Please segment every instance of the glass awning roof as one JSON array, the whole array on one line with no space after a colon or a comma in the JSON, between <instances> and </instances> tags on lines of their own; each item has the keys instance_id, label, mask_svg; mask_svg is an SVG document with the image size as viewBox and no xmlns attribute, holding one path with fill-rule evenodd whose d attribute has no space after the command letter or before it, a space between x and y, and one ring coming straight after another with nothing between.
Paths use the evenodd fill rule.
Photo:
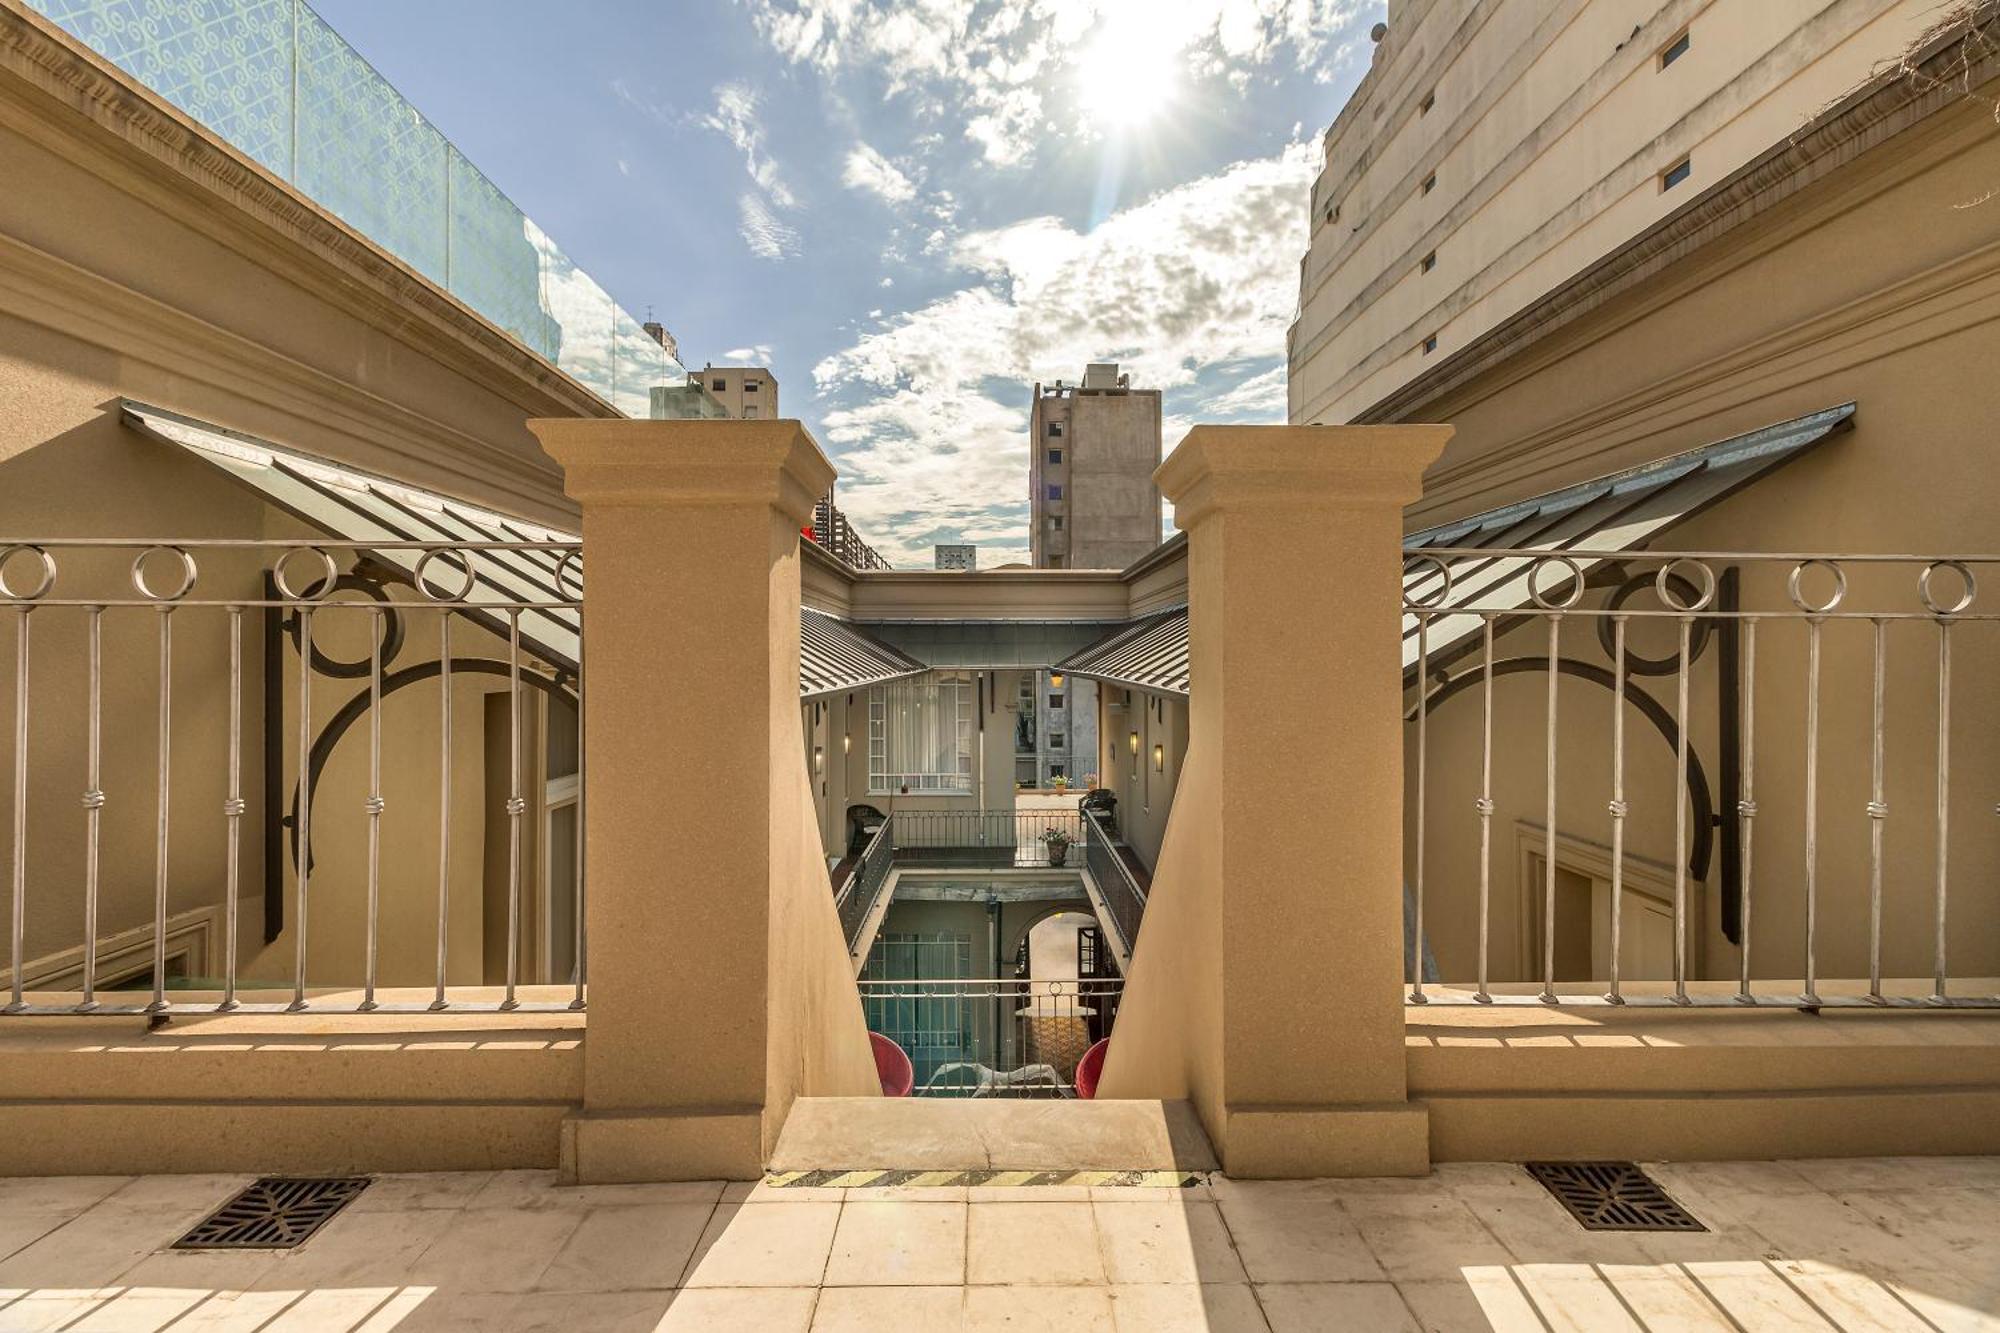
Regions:
<instances>
[{"instance_id":1,"label":"glass awning roof","mask_svg":"<svg viewBox=\"0 0 2000 1333\"><path fill-rule=\"evenodd\" d=\"M1405 550L1484 548L1562 552L1585 574L1618 554L1643 548L1648 542L1848 425L1856 405L1847 403L1669 458L1411 534L1405 538ZM1185 607L1127 623L1056 665L1057 670L1119 686L1182 696L1188 693L1188 612ZM1451 590L1430 622L1428 651L1433 659L1479 631L1481 617L1475 613L1450 615L1451 606L1529 606L1528 557L1454 558ZM1421 561L1405 573L1405 596L1429 597L1428 587L1439 577L1435 568ZM1416 666L1416 617L1403 617L1403 664L1406 674Z\"/></svg>"},{"instance_id":2,"label":"glass awning roof","mask_svg":"<svg viewBox=\"0 0 2000 1333\"><path fill-rule=\"evenodd\" d=\"M473 582L463 601L452 604L504 634L504 617L481 609L514 603L565 601L582 597L581 536L495 513L437 493L378 478L147 405L128 401L122 404L124 421L144 434L183 449L257 491L269 503L328 536L369 551L372 558L413 578L421 552L368 545L372 542L538 543L575 546L576 558L548 549L467 551L465 557ZM801 610L800 697L811 699L917 674L927 665L855 627L818 611ZM558 608L521 611L521 637L532 650L552 663L574 670L580 649L581 619L577 611ZM430 576L457 585L462 573Z\"/></svg>"}]
</instances>

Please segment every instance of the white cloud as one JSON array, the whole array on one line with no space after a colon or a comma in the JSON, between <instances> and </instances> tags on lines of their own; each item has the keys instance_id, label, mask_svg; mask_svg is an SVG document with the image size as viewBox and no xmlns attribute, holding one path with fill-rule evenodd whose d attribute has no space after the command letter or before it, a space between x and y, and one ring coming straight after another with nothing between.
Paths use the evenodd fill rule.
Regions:
<instances>
[{"instance_id":1,"label":"white cloud","mask_svg":"<svg viewBox=\"0 0 2000 1333\"><path fill-rule=\"evenodd\" d=\"M1233 388L1206 401L1204 414L1208 419L1218 421L1266 422L1283 423L1287 413L1287 369L1282 361L1272 369L1245 379Z\"/></svg>"},{"instance_id":2,"label":"white cloud","mask_svg":"<svg viewBox=\"0 0 2000 1333\"><path fill-rule=\"evenodd\" d=\"M851 150L845 162L842 178L844 186L874 194L886 202L893 204L906 202L913 198L916 192L914 184L906 174L876 150L862 142Z\"/></svg>"},{"instance_id":3,"label":"white cloud","mask_svg":"<svg viewBox=\"0 0 2000 1333\"><path fill-rule=\"evenodd\" d=\"M1317 148L1302 142L1271 158L1247 161L1163 192L1080 233L1056 218L1041 218L967 235L952 250L953 263L981 280L873 327L815 367L815 381L838 405L823 415L824 433L842 468L841 501L863 533L900 564L919 560L940 531L981 532L1020 543L1027 496L1026 405L1031 381L1076 378L1088 360L1119 359L1140 387L1193 391L1198 416L1239 415L1282 402L1282 368L1256 376L1226 393L1201 400L1197 380L1205 370L1281 358L1306 236L1303 200L1317 166ZM1177 442L1186 425L1177 417L1168 444Z\"/></svg>"},{"instance_id":4,"label":"white cloud","mask_svg":"<svg viewBox=\"0 0 2000 1333\"><path fill-rule=\"evenodd\" d=\"M753 192L746 192L739 199L739 233L753 254L760 258L776 260L795 256L799 253L800 239L796 229L781 221L759 195Z\"/></svg>"},{"instance_id":5,"label":"white cloud","mask_svg":"<svg viewBox=\"0 0 2000 1333\"><path fill-rule=\"evenodd\" d=\"M730 349L722 354L725 364L769 366L774 358L772 346L764 342L747 346Z\"/></svg>"},{"instance_id":6,"label":"white cloud","mask_svg":"<svg viewBox=\"0 0 2000 1333\"><path fill-rule=\"evenodd\" d=\"M776 163L765 150L763 129L757 115L759 95L747 85L739 82L722 85L715 90L716 107L700 120L704 126L721 134L744 154L746 170L772 203L781 208L795 207L796 200L780 177Z\"/></svg>"}]
</instances>

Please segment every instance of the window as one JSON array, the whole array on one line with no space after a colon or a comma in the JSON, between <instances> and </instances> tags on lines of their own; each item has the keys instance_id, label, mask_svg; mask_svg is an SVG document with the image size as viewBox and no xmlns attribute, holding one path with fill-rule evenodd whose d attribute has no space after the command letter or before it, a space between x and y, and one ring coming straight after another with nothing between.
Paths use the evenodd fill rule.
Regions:
<instances>
[{"instance_id":1,"label":"window","mask_svg":"<svg viewBox=\"0 0 2000 1333\"><path fill-rule=\"evenodd\" d=\"M711 390L717 392L721 392L726 390L726 381L719 378L711 380Z\"/></svg>"},{"instance_id":2,"label":"window","mask_svg":"<svg viewBox=\"0 0 2000 1333\"><path fill-rule=\"evenodd\" d=\"M1048 696L1048 707L1052 710L1064 709L1064 695L1058 692L1052 693Z\"/></svg>"},{"instance_id":3,"label":"window","mask_svg":"<svg viewBox=\"0 0 2000 1333\"><path fill-rule=\"evenodd\" d=\"M1687 53L1690 47L1690 32L1685 29L1660 51L1658 67L1663 70Z\"/></svg>"},{"instance_id":4,"label":"window","mask_svg":"<svg viewBox=\"0 0 2000 1333\"><path fill-rule=\"evenodd\" d=\"M1050 732L1049 737L1049 745L1051 749L1060 750L1066 748L1064 732Z\"/></svg>"},{"instance_id":5,"label":"window","mask_svg":"<svg viewBox=\"0 0 2000 1333\"><path fill-rule=\"evenodd\" d=\"M757 392L760 388L762 382L754 380L746 380L743 387L745 393Z\"/></svg>"},{"instance_id":6,"label":"window","mask_svg":"<svg viewBox=\"0 0 2000 1333\"><path fill-rule=\"evenodd\" d=\"M1325 222L1330 225L1339 221L1341 214L1340 205L1336 202L1328 205L1325 214Z\"/></svg>"},{"instance_id":7,"label":"window","mask_svg":"<svg viewBox=\"0 0 2000 1333\"><path fill-rule=\"evenodd\" d=\"M1661 191L1669 190L1688 179L1691 174L1691 158L1684 158L1661 174Z\"/></svg>"},{"instance_id":8,"label":"window","mask_svg":"<svg viewBox=\"0 0 2000 1333\"><path fill-rule=\"evenodd\" d=\"M1423 341L1420 349L1422 354L1427 356L1435 352L1438 346L1438 335L1434 333L1426 337Z\"/></svg>"},{"instance_id":9,"label":"window","mask_svg":"<svg viewBox=\"0 0 2000 1333\"><path fill-rule=\"evenodd\" d=\"M756 419L759 415L757 406L751 405L743 408L743 415L744 419Z\"/></svg>"},{"instance_id":10,"label":"window","mask_svg":"<svg viewBox=\"0 0 2000 1333\"><path fill-rule=\"evenodd\" d=\"M1059 515L1050 516L1050 522L1051 530L1061 530L1063 526L1063 518Z\"/></svg>"},{"instance_id":11,"label":"window","mask_svg":"<svg viewBox=\"0 0 2000 1333\"><path fill-rule=\"evenodd\" d=\"M1047 434L1050 439L1061 438L1064 436L1064 430L1063 423L1059 422L1050 422L1048 425Z\"/></svg>"},{"instance_id":12,"label":"window","mask_svg":"<svg viewBox=\"0 0 2000 1333\"><path fill-rule=\"evenodd\" d=\"M1060 449L1050 449L1048 452L1048 463L1053 466L1059 466L1063 461L1063 451Z\"/></svg>"},{"instance_id":13,"label":"window","mask_svg":"<svg viewBox=\"0 0 2000 1333\"><path fill-rule=\"evenodd\" d=\"M1436 174L1433 172L1425 177L1421 184L1420 193L1426 195L1432 192L1436 185Z\"/></svg>"},{"instance_id":14,"label":"window","mask_svg":"<svg viewBox=\"0 0 2000 1333\"><path fill-rule=\"evenodd\" d=\"M941 794L968 793L972 790L974 685L968 673L935 672L926 676L872 688L869 703L869 790L872 795L902 792Z\"/></svg>"},{"instance_id":15,"label":"window","mask_svg":"<svg viewBox=\"0 0 2000 1333\"><path fill-rule=\"evenodd\" d=\"M1420 262L1420 272L1427 273L1433 270L1436 266L1437 256L1435 251L1431 251L1424 256Z\"/></svg>"},{"instance_id":16,"label":"window","mask_svg":"<svg viewBox=\"0 0 2000 1333\"><path fill-rule=\"evenodd\" d=\"M1063 497L1063 489L1061 485L1057 484L1049 484L1047 487L1047 499L1051 501L1060 501Z\"/></svg>"},{"instance_id":17,"label":"window","mask_svg":"<svg viewBox=\"0 0 2000 1333\"><path fill-rule=\"evenodd\" d=\"M1419 105L1420 116L1429 114L1435 105L1436 91L1434 88L1424 95Z\"/></svg>"}]
</instances>

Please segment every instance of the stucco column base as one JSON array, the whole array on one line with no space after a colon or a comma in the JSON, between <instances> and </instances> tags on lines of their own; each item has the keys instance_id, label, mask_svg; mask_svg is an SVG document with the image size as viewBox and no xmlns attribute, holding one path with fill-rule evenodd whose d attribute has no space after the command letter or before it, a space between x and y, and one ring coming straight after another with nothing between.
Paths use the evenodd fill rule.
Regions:
<instances>
[{"instance_id":1,"label":"stucco column base","mask_svg":"<svg viewBox=\"0 0 2000 1333\"><path fill-rule=\"evenodd\" d=\"M1237 1179L1422 1176L1430 1170L1428 1110L1408 1101L1300 1107L1229 1106L1226 1110L1221 1155L1224 1174Z\"/></svg>"},{"instance_id":2,"label":"stucco column base","mask_svg":"<svg viewBox=\"0 0 2000 1333\"><path fill-rule=\"evenodd\" d=\"M564 1184L604 1184L688 1180L753 1180L762 1176L765 1156L761 1107L709 1111L577 1113L565 1119L561 1127L559 1175Z\"/></svg>"}]
</instances>

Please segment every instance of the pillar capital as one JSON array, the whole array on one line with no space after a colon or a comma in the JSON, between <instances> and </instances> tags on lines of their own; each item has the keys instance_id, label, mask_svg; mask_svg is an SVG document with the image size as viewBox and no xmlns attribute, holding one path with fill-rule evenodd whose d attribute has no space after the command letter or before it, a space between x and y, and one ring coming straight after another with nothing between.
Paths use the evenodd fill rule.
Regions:
<instances>
[{"instance_id":1,"label":"pillar capital","mask_svg":"<svg viewBox=\"0 0 2000 1333\"><path fill-rule=\"evenodd\" d=\"M720 506L765 502L782 513L796 526L809 521L815 502L833 485L837 471L797 420L649 420L558 418L531 420L528 424L551 456L565 469L565 491L582 505L599 507Z\"/></svg>"},{"instance_id":2,"label":"pillar capital","mask_svg":"<svg viewBox=\"0 0 2000 1333\"><path fill-rule=\"evenodd\" d=\"M1454 433L1450 425L1381 426L1198 425L1154 473L1154 479L1175 507L1177 525L1188 530L1215 510L1339 510L1382 505L1402 506L1420 497L1423 473Z\"/></svg>"}]
</instances>

